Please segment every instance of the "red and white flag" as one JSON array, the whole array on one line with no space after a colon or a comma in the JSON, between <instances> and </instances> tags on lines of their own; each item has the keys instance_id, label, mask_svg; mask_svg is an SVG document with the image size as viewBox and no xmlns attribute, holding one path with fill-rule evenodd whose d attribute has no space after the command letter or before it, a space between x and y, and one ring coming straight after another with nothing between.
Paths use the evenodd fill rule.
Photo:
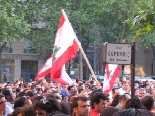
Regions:
<instances>
[{"instance_id":1,"label":"red and white flag","mask_svg":"<svg viewBox=\"0 0 155 116\"><path fill-rule=\"evenodd\" d=\"M48 74L49 74L52 67L52 53L48 59L47 59L45 63L39 71L36 76L34 80L42 79L43 78ZM61 73L61 78L60 76L61 80L63 80L67 82L67 84L72 85L73 83L73 82L65 70L65 64L62 68ZM58 79L54 80L57 81L57 80ZM63 82L64 81L60 82L63 83Z\"/></svg>"},{"instance_id":2,"label":"red and white flag","mask_svg":"<svg viewBox=\"0 0 155 116\"><path fill-rule=\"evenodd\" d=\"M61 16L58 28L56 35L53 52L50 56L46 61L45 63L35 78L35 80L37 80L44 77L45 76L50 73L50 76L52 80L58 82L62 84L69 84L71 85L73 83L71 79L67 73L66 74L65 68L65 64L70 60L75 57L80 45L81 45L77 38L75 33L72 27L64 10L62 10L62 16Z\"/></svg>"},{"instance_id":3,"label":"red and white flag","mask_svg":"<svg viewBox=\"0 0 155 116\"><path fill-rule=\"evenodd\" d=\"M50 73L50 70L52 66L52 54L51 54L48 59L47 59L45 63L42 67L38 72L34 80L37 80L43 78L48 74Z\"/></svg>"},{"instance_id":4,"label":"red and white flag","mask_svg":"<svg viewBox=\"0 0 155 116\"><path fill-rule=\"evenodd\" d=\"M115 64L106 64L105 69L105 73L103 87L103 92L107 94L112 90L115 79L117 78L121 70L121 67Z\"/></svg>"},{"instance_id":5,"label":"red and white flag","mask_svg":"<svg viewBox=\"0 0 155 116\"><path fill-rule=\"evenodd\" d=\"M72 27L64 10L62 10L62 14L60 20L58 28L56 35L54 46L53 53L52 63L52 67L50 71L50 75L52 80L59 82L62 84L67 84L69 80L68 78L67 80L65 79L69 77L65 74L65 68L64 68L66 63L70 60L75 57L77 52L78 52L80 44L74 31Z\"/></svg>"}]
</instances>

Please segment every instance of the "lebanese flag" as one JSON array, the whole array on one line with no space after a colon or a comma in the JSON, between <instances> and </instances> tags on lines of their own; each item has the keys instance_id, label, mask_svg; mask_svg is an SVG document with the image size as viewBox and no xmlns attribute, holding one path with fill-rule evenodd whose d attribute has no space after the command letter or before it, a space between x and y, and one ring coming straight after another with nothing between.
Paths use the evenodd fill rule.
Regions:
<instances>
[{"instance_id":1,"label":"lebanese flag","mask_svg":"<svg viewBox=\"0 0 155 116\"><path fill-rule=\"evenodd\" d=\"M62 84L67 84L68 82L68 80L66 80L67 77L69 77L61 72L64 70L64 65L70 60L75 57L77 52L78 52L80 44L74 31L72 27L64 10L62 10L62 13L58 27L58 29L56 35L54 46L53 53L52 63L52 67L50 71L50 75L52 80L59 82ZM61 78L62 77L64 78Z\"/></svg>"},{"instance_id":2,"label":"lebanese flag","mask_svg":"<svg viewBox=\"0 0 155 116\"><path fill-rule=\"evenodd\" d=\"M55 81L60 83L64 85L69 84L69 85L73 85L73 81L72 80L69 76L65 70L65 66L64 64L61 70L61 74L60 78L58 78L52 79Z\"/></svg>"},{"instance_id":3,"label":"lebanese flag","mask_svg":"<svg viewBox=\"0 0 155 116\"><path fill-rule=\"evenodd\" d=\"M113 64L106 64L105 69L104 83L103 86L103 92L107 94L112 90L115 79L117 78L121 70L121 67L117 65Z\"/></svg>"},{"instance_id":4,"label":"lebanese flag","mask_svg":"<svg viewBox=\"0 0 155 116\"><path fill-rule=\"evenodd\" d=\"M52 54L50 54L50 56L46 61L45 63L39 71L36 76L34 80L42 79L43 78L48 74L49 74L52 67ZM65 65L64 65L61 71L61 75L60 80L64 80L60 83L72 85L73 83L73 82L65 70ZM57 81L57 80L58 79L54 80ZM65 83L63 82L66 81Z\"/></svg>"},{"instance_id":5,"label":"lebanese flag","mask_svg":"<svg viewBox=\"0 0 155 116\"><path fill-rule=\"evenodd\" d=\"M38 72L34 80L37 80L45 77L46 75L50 73L50 70L52 66L52 55L51 53L48 59L47 59L45 63L42 67Z\"/></svg>"}]
</instances>

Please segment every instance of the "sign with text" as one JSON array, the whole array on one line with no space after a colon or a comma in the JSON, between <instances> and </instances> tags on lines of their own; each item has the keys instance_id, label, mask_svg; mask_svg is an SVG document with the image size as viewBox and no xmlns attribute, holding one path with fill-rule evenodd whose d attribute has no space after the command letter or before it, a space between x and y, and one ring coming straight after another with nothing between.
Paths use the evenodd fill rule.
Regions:
<instances>
[{"instance_id":1,"label":"sign with text","mask_svg":"<svg viewBox=\"0 0 155 116\"><path fill-rule=\"evenodd\" d=\"M46 57L45 56L33 55L19 54L2 54L2 58L5 59L32 59L36 60L41 59L46 59Z\"/></svg>"},{"instance_id":2,"label":"sign with text","mask_svg":"<svg viewBox=\"0 0 155 116\"><path fill-rule=\"evenodd\" d=\"M105 62L111 64L131 64L131 58L132 48L131 44L123 44L119 43L121 44L111 43L105 43L104 45L103 60Z\"/></svg>"}]
</instances>

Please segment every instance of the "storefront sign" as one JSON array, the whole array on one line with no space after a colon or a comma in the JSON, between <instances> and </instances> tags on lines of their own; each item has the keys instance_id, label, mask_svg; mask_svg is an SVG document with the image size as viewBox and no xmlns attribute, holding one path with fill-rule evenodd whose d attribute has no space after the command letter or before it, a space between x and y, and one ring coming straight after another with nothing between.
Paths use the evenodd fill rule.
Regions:
<instances>
[{"instance_id":1,"label":"storefront sign","mask_svg":"<svg viewBox=\"0 0 155 116\"><path fill-rule=\"evenodd\" d=\"M9 74L9 68L2 68L2 74Z\"/></svg>"},{"instance_id":2,"label":"storefront sign","mask_svg":"<svg viewBox=\"0 0 155 116\"><path fill-rule=\"evenodd\" d=\"M44 56L32 55L28 55L14 54L3 54L2 57L4 59L45 59L45 57Z\"/></svg>"},{"instance_id":3,"label":"storefront sign","mask_svg":"<svg viewBox=\"0 0 155 116\"><path fill-rule=\"evenodd\" d=\"M5 58L10 59L22 59L24 57L21 55L15 54L11 54L9 55L5 55Z\"/></svg>"}]
</instances>

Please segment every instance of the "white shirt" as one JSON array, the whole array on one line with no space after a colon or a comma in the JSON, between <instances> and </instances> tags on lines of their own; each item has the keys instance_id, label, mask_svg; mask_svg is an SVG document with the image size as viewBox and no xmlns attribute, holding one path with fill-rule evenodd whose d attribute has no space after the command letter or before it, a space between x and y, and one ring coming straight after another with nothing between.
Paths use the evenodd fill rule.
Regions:
<instances>
[{"instance_id":1,"label":"white shirt","mask_svg":"<svg viewBox=\"0 0 155 116\"><path fill-rule=\"evenodd\" d=\"M5 114L6 116L10 114L13 114L11 113L15 110L13 110L13 106L10 102L6 102Z\"/></svg>"}]
</instances>

